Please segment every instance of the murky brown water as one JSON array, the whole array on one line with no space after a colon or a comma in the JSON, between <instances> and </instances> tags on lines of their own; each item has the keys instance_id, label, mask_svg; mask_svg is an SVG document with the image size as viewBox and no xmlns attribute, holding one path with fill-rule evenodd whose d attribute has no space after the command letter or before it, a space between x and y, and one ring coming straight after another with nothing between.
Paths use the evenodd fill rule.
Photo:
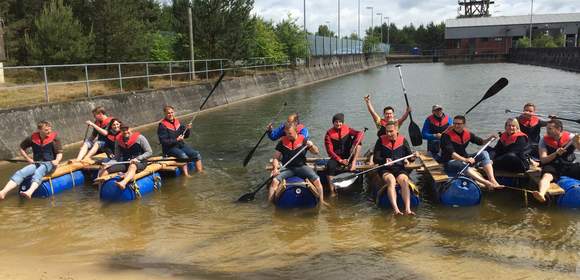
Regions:
<instances>
[{"instance_id":1,"label":"murky brown water","mask_svg":"<svg viewBox=\"0 0 580 280\"><path fill-rule=\"evenodd\" d=\"M241 163L247 151L254 145L264 126L283 102L289 101L288 112L299 111L312 133L314 142L322 148L322 139L334 113L342 111L351 127L373 127L361 97L372 91L376 109L390 103L401 109L404 103L396 70L390 66L289 92L237 104L200 115L195 123L195 134L189 141L202 151L208 175L164 180L162 191L130 203L110 204L100 202L96 190L88 184L50 199L19 200L14 194L0 204L0 279L179 279L272 278L337 279L370 278L429 279L434 278L557 279L580 277L579 211L532 207L524 208L520 196L503 193L487 194L481 205L469 208L448 208L423 199L415 217L392 217L390 211L377 209L361 194L332 201L332 207L320 213L314 210L280 211L266 204L263 193L251 204L237 204L232 202L267 176L263 168L275 145L271 142L264 143L247 168L242 168ZM580 75L551 69L509 64L491 64L448 66L441 64L416 64L404 66L405 79L417 123L421 124L433 103L440 103L452 114L464 111L480 99L487 88L503 75L510 80L510 85L499 94L472 112L468 123L476 133L487 134L500 129L506 117L504 108L519 109L524 102L533 101L538 105L538 111L577 118L580 107L579 95ZM0 176L4 182L18 166L3 166ZM375 142L373 133L368 133L365 148ZM568 127L578 133L580 126ZM145 132L152 137L154 130Z\"/></svg>"}]
</instances>

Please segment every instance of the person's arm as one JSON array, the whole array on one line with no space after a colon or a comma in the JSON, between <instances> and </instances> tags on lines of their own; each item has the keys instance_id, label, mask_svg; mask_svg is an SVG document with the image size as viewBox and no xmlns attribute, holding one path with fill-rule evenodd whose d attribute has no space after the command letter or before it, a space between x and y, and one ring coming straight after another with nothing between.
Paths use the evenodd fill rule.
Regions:
<instances>
[{"instance_id":1,"label":"person's arm","mask_svg":"<svg viewBox=\"0 0 580 280\"><path fill-rule=\"evenodd\" d=\"M57 166L60 162L62 160L63 154L63 150L61 142L59 138L55 138L53 141L54 152L56 153L56 156L54 160L50 162L55 166Z\"/></svg>"},{"instance_id":2,"label":"person's arm","mask_svg":"<svg viewBox=\"0 0 580 280\"><path fill-rule=\"evenodd\" d=\"M324 142L325 148L330 158L340 162L343 159L335 153L334 150L333 146L332 141L328 133L325 135Z\"/></svg>"},{"instance_id":3,"label":"person's arm","mask_svg":"<svg viewBox=\"0 0 580 280\"><path fill-rule=\"evenodd\" d=\"M433 140L437 140L437 139L434 134L431 134L430 131L430 127L431 125L428 118L424 122L421 132L422 132L422 135L423 139L432 141Z\"/></svg>"},{"instance_id":4,"label":"person's arm","mask_svg":"<svg viewBox=\"0 0 580 280\"><path fill-rule=\"evenodd\" d=\"M275 176L279 174L279 169L280 165L279 161L281 160L282 156L281 152L280 152L276 150L272 158L272 163L271 161L272 167L272 169L271 176Z\"/></svg>"},{"instance_id":5,"label":"person's arm","mask_svg":"<svg viewBox=\"0 0 580 280\"><path fill-rule=\"evenodd\" d=\"M122 160L122 156L121 149L118 142L116 140L115 142L115 146L114 151L115 157L113 158L117 161L121 161Z\"/></svg>"},{"instance_id":6,"label":"person's arm","mask_svg":"<svg viewBox=\"0 0 580 280\"><path fill-rule=\"evenodd\" d=\"M305 139L308 139L309 137L309 131L305 126L300 132L299 134L303 135Z\"/></svg>"},{"instance_id":7,"label":"person's arm","mask_svg":"<svg viewBox=\"0 0 580 280\"><path fill-rule=\"evenodd\" d=\"M306 144L310 147L307 150L314 154L319 154L319 148L311 141L307 141Z\"/></svg>"},{"instance_id":8,"label":"person's arm","mask_svg":"<svg viewBox=\"0 0 580 280\"><path fill-rule=\"evenodd\" d=\"M546 127L547 126L547 122L542 120L539 120L539 123L540 127Z\"/></svg>"},{"instance_id":9,"label":"person's arm","mask_svg":"<svg viewBox=\"0 0 580 280\"><path fill-rule=\"evenodd\" d=\"M406 109L402 116L398 119L399 126L408 118L410 111L411 113L411 109L410 107L406 107Z\"/></svg>"},{"instance_id":10,"label":"person's arm","mask_svg":"<svg viewBox=\"0 0 580 280\"><path fill-rule=\"evenodd\" d=\"M361 144L364 138L364 133L361 131L360 131L350 128L349 133L350 136L354 137L354 141L353 144L356 143L359 145ZM353 150L357 147L353 146Z\"/></svg>"},{"instance_id":11,"label":"person's arm","mask_svg":"<svg viewBox=\"0 0 580 280\"><path fill-rule=\"evenodd\" d=\"M90 126L94 129L93 131L93 135L96 136L97 136L97 133L103 135L108 135L108 131L107 130L100 127L91 121L86 121L86 124ZM96 132L95 134L95 130Z\"/></svg>"},{"instance_id":12,"label":"person's arm","mask_svg":"<svg viewBox=\"0 0 580 280\"><path fill-rule=\"evenodd\" d=\"M574 140L573 145L575 146L576 150L580 151L580 134L577 134L577 136L576 134L572 140L573 142Z\"/></svg>"},{"instance_id":13,"label":"person's arm","mask_svg":"<svg viewBox=\"0 0 580 280\"><path fill-rule=\"evenodd\" d=\"M175 145L177 144L177 140L173 137L169 131L163 124L159 124L157 133L158 135L159 140L162 145L170 147Z\"/></svg>"},{"instance_id":14,"label":"person's arm","mask_svg":"<svg viewBox=\"0 0 580 280\"><path fill-rule=\"evenodd\" d=\"M559 156L557 151L554 152L550 154L548 154L547 147L545 143L543 138L541 138L539 144L538 149L540 158L540 162L543 166L544 165L548 164L554 160Z\"/></svg>"},{"instance_id":15,"label":"person's arm","mask_svg":"<svg viewBox=\"0 0 580 280\"><path fill-rule=\"evenodd\" d=\"M370 95L368 95L364 97L364 98L367 108L373 120L376 125L380 124L380 120L381 120L380 116L376 113L373 107L370 99Z\"/></svg>"},{"instance_id":16,"label":"person's arm","mask_svg":"<svg viewBox=\"0 0 580 280\"><path fill-rule=\"evenodd\" d=\"M275 129L268 131L268 133L267 133L270 140L275 141L282 137L284 134L284 124L281 124L280 126Z\"/></svg>"},{"instance_id":17,"label":"person's arm","mask_svg":"<svg viewBox=\"0 0 580 280\"><path fill-rule=\"evenodd\" d=\"M32 158L27 154L26 150L30 147L32 146L32 142L31 137L28 137L20 143L20 147L19 152L22 157L30 163L32 163L34 162L33 158Z\"/></svg>"},{"instance_id":18,"label":"person's arm","mask_svg":"<svg viewBox=\"0 0 580 280\"><path fill-rule=\"evenodd\" d=\"M182 134L185 136L182 138L189 138L192 126L193 125L189 124L185 125L181 124L179 133L180 135Z\"/></svg>"},{"instance_id":19,"label":"person's arm","mask_svg":"<svg viewBox=\"0 0 580 280\"><path fill-rule=\"evenodd\" d=\"M485 144L486 142L485 140L472 133L471 132L470 138L470 142L480 146Z\"/></svg>"},{"instance_id":20,"label":"person's arm","mask_svg":"<svg viewBox=\"0 0 580 280\"><path fill-rule=\"evenodd\" d=\"M148 158L152 155L152 149L149 143L145 137L146 136L140 135L138 138L137 142L143 149L144 151L145 152L135 158L140 161L141 161Z\"/></svg>"}]
</instances>

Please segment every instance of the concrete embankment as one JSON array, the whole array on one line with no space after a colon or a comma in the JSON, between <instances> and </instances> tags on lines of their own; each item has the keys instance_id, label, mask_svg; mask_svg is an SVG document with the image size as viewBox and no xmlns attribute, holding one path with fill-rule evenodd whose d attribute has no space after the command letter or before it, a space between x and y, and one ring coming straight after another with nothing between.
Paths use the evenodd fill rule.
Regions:
<instances>
[{"instance_id":1,"label":"concrete embankment","mask_svg":"<svg viewBox=\"0 0 580 280\"><path fill-rule=\"evenodd\" d=\"M509 55L509 62L534 65L559 69L576 72L580 72L580 48L521 48L519 49L511 49Z\"/></svg>"},{"instance_id":2,"label":"concrete embankment","mask_svg":"<svg viewBox=\"0 0 580 280\"><path fill-rule=\"evenodd\" d=\"M86 126L84 122L92 118L90 113L93 108L100 105L105 107L110 116L114 116L133 126L143 126L155 124L162 116L161 111L163 105L170 104L175 107L177 115L184 116L197 112L202 101L212 87L211 83L186 86L104 96L88 99L3 110L0 111L0 157L11 158L18 155L18 146L21 141L36 129L36 123L41 120L48 120L52 122L54 129L58 131L63 144L69 144L78 143L84 137ZM310 66L292 70L250 76L232 77L226 76L203 109L207 109L270 94L278 93L283 91L350 74L386 64L384 56L369 57L365 59L363 55L345 55L337 57L313 57L310 61Z\"/></svg>"}]
</instances>

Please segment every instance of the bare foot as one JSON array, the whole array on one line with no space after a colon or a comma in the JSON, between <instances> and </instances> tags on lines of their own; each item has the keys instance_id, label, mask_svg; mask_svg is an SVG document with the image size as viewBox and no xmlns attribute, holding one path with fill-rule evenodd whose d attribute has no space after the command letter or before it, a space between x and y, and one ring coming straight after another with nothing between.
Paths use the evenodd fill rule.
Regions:
<instances>
[{"instance_id":1,"label":"bare foot","mask_svg":"<svg viewBox=\"0 0 580 280\"><path fill-rule=\"evenodd\" d=\"M329 205L328 203L324 201L321 201L319 202L320 206L328 208L326 207L330 207L330 203Z\"/></svg>"},{"instance_id":2,"label":"bare foot","mask_svg":"<svg viewBox=\"0 0 580 280\"><path fill-rule=\"evenodd\" d=\"M21 197L26 198L30 200L32 198L32 194L30 194L27 192L21 192L19 193Z\"/></svg>"},{"instance_id":3,"label":"bare foot","mask_svg":"<svg viewBox=\"0 0 580 280\"><path fill-rule=\"evenodd\" d=\"M402 215L400 216L404 215L401 211L397 209L398 210L393 210L393 215L395 216Z\"/></svg>"},{"instance_id":4,"label":"bare foot","mask_svg":"<svg viewBox=\"0 0 580 280\"><path fill-rule=\"evenodd\" d=\"M126 185L118 181L116 181L115 184L122 190L124 190L126 187Z\"/></svg>"},{"instance_id":5,"label":"bare foot","mask_svg":"<svg viewBox=\"0 0 580 280\"><path fill-rule=\"evenodd\" d=\"M330 193L330 197L337 197L338 195L336 191L331 191Z\"/></svg>"},{"instance_id":6,"label":"bare foot","mask_svg":"<svg viewBox=\"0 0 580 280\"><path fill-rule=\"evenodd\" d=\"M545 203L546 201L546 200L545 196L541 194L537 191L533 191L535 192L532 192L532 194L536 200L537 200L542 203Z\"/></svg>"},{"instance_id":7,"label":"bare foot","mask_svg":"<svg viewBox=\"0 0 580 280\"><path fill-rule=\"evenodd\" d=\"M411 210L406 210L405 213L405 215L409 215L413 216L417 215Z\"/></svg>"},{"instance_id":8,"label":"bare foot","mask_svg":"<svg viewBox=\"0 0 580 280\"><path fill-rule=\"evenodd\" d=\"M6 193L5 195L5 193L0 191L0 200L4 200L5 198Z\"/></svg>"}]
</instances>

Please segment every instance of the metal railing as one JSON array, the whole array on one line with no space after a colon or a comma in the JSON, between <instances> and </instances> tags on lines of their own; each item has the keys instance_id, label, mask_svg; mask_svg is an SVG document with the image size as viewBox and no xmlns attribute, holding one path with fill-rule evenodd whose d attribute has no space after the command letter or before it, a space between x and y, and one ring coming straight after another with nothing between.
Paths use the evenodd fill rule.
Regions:
<instances>
[{"instance_id":1,"label":"metal railing","mask_svg":"<svg viewBox=\"0 0 580 280\"><path fill-rule=\"evenodd\" d=\"M0 66L0 71L4 71L5 83L0 85L0 98L17 101L28 100L25 96L15 96L7 93L12 92L20 95L29 94L36 96L35 102L8 102L8 104L25 105L39 103L38 92L34 88L42 88L43 96L43 102L47 103L53 101L50 88L59 87L65 91L69 90L74 93L64 99L91 97L95 95L92 87L98 84L107 84L108 91L99 90L99 95L141 89L147 89L163 87L172 87L176 84L190 83L201 80L208 80L213 76L224 71L233 71L238 74L255 73L259 71L267 71L282 67L287 69L291 63L287 58L281 58L260 57L235 61L224 59L189 60L105 63L54 65L20 66ZM3 106L6 102L0 104L0 109L12 106ZM82 93L78 91L80 84L82 88Z\"/></svg>"},{"instance_id":2,"label":"metal railing","mask_svg":"<svg viewBox=\"0 0 580 280\"><path fill-rule=\"evenodd\" d=\"M339 39L335 37L328 37L308 34L307 38L309 46L310 55L315 56L335 55L356 54L361 54L364 52L363 47L363 40L343 39ZM389 45L382 43L373 45L372 52L380 52L387 53L389 49Z\"/></svg>"}]
</instances>

